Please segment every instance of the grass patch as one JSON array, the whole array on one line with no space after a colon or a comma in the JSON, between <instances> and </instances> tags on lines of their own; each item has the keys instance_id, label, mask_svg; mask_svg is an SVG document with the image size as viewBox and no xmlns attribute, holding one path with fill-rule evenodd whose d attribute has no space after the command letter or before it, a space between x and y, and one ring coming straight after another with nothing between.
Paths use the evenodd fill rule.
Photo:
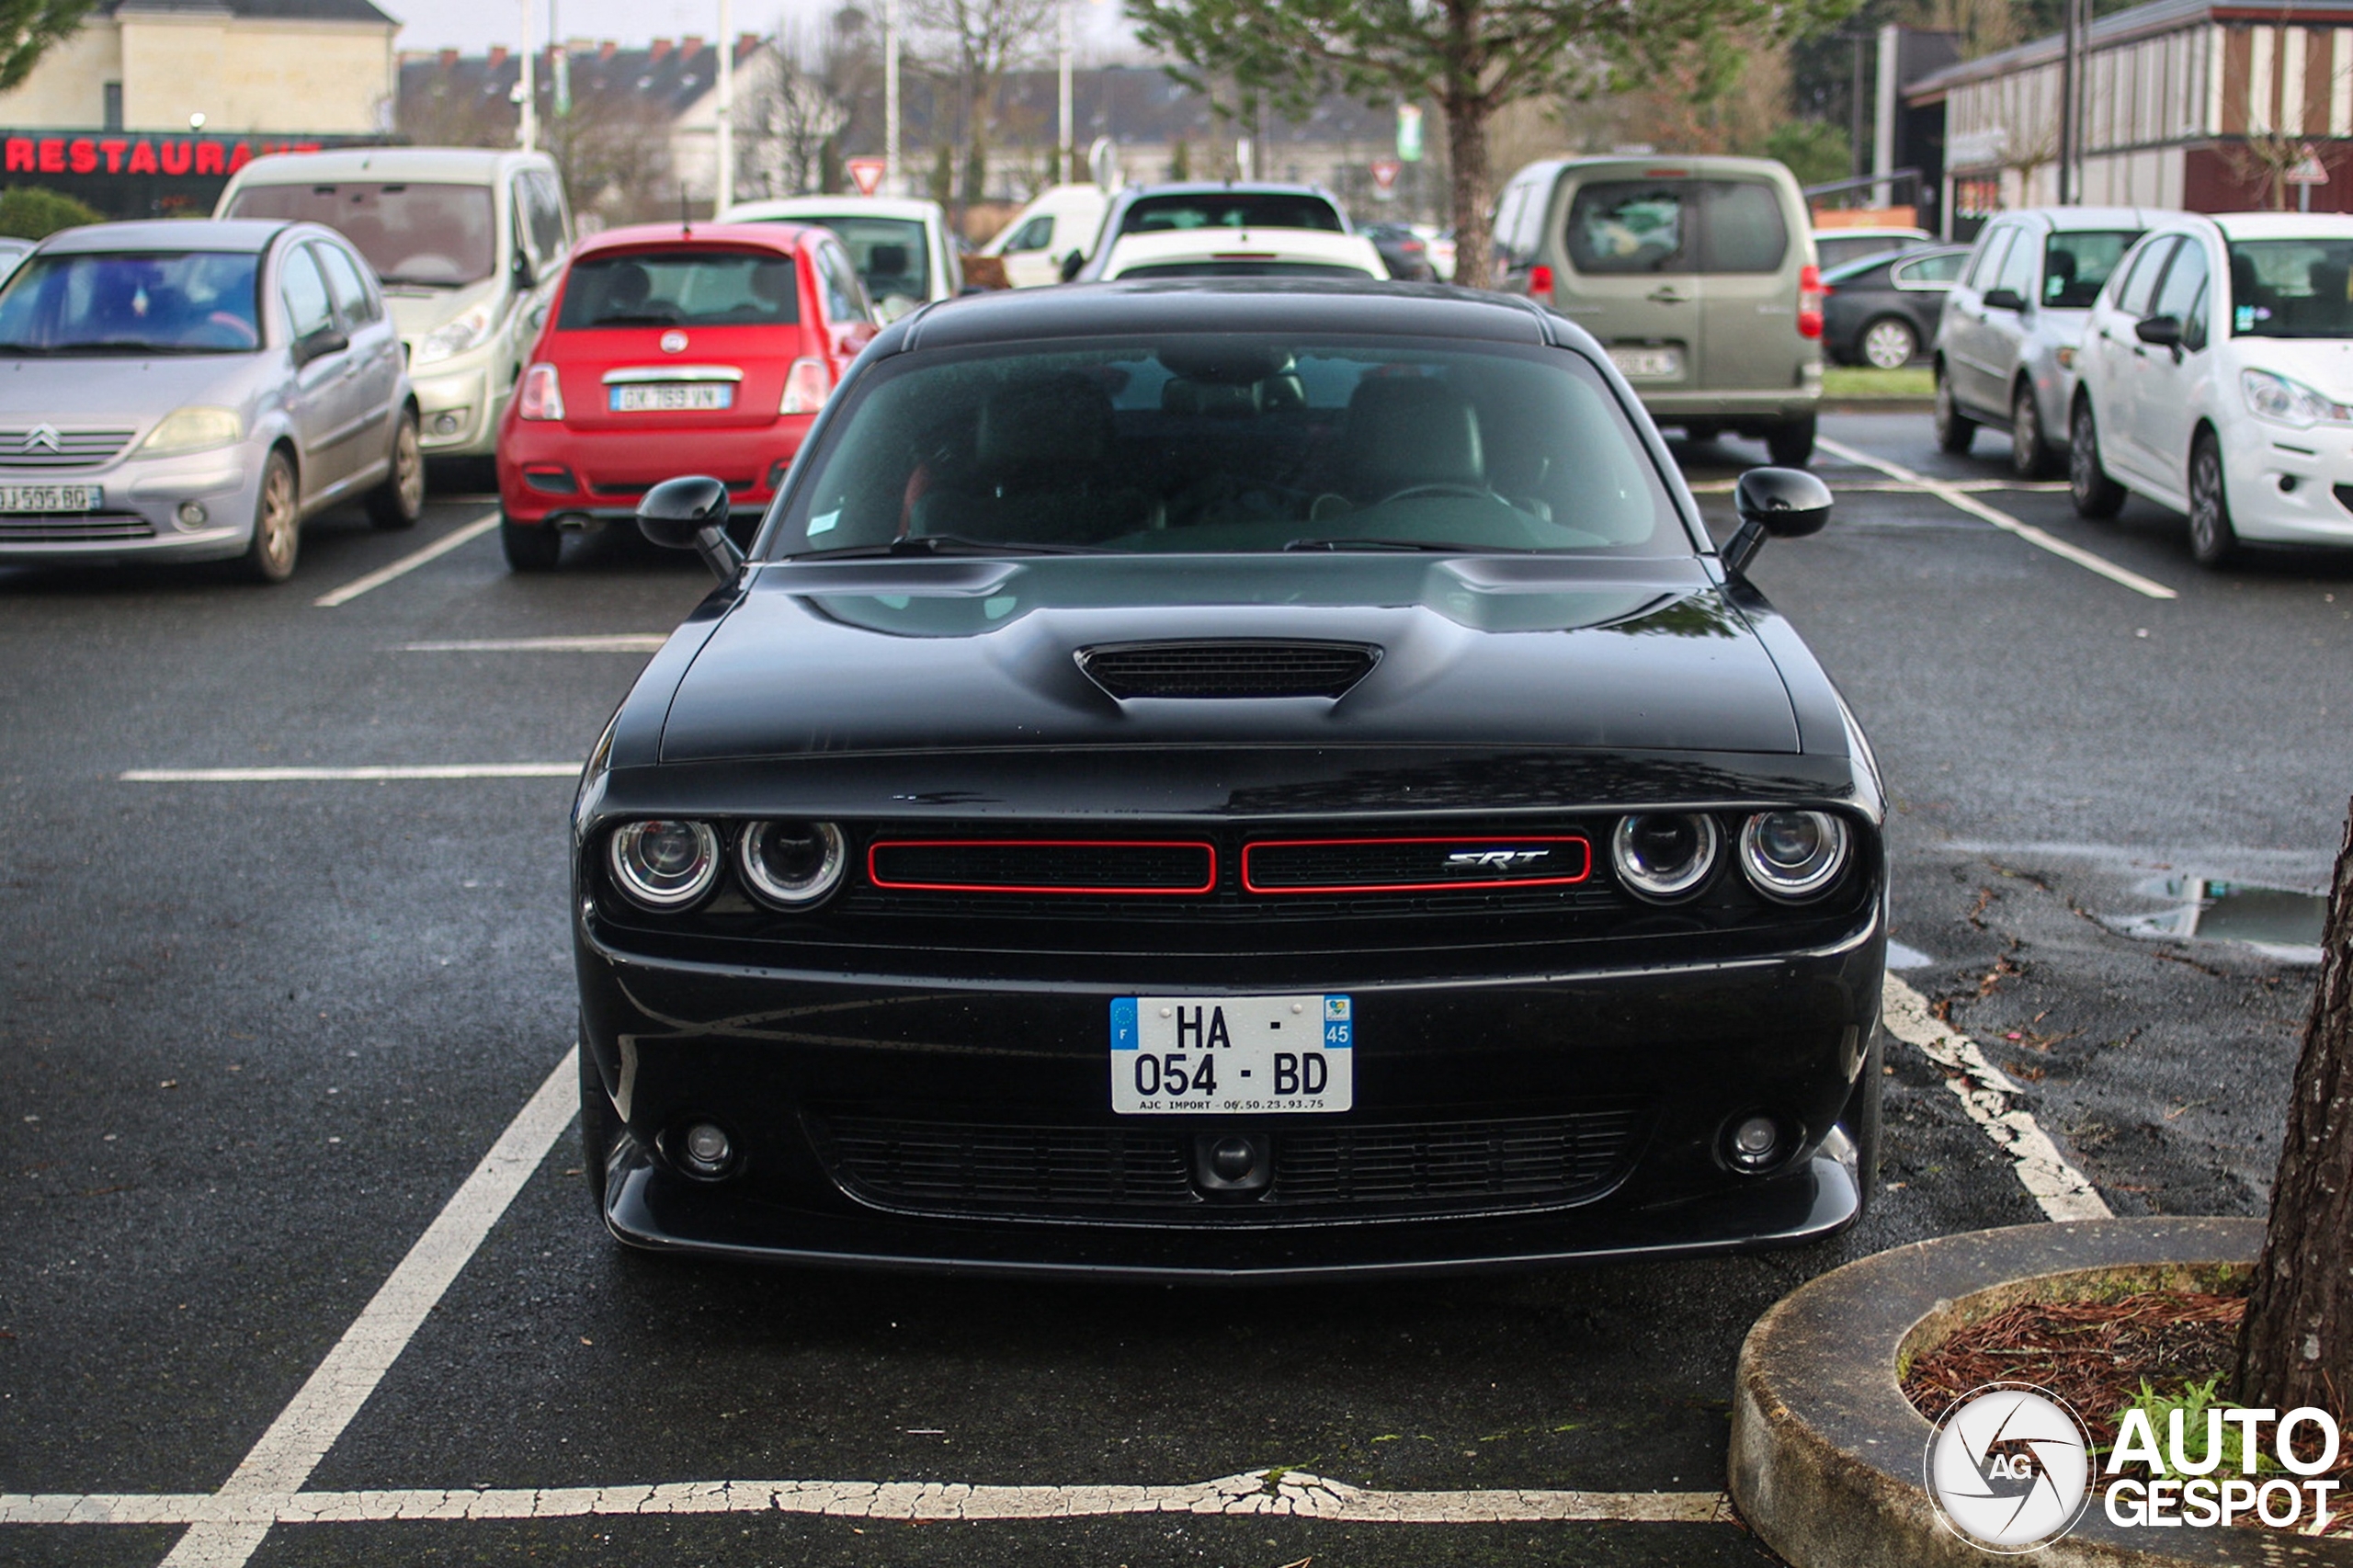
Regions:
<instances>
[{"instance_id":1,"label":"grass patch","mask_svg":"<svg viewBox=\"0 0 2353 1568\"><path fill-rule=\"evenodd\" d=\"M1934 395L1933 372L1926 367L1911 367L1892 370L1867 368L1824 367L1823 394L1832 399L1896 399L1927 398Z\"/></svg>"}]
</instances>

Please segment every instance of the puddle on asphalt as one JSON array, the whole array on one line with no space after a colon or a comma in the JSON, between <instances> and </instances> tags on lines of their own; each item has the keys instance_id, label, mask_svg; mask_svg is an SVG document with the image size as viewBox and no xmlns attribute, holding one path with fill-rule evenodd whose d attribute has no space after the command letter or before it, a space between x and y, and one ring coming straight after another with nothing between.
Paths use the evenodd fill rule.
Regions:
<instances>
[{"instance_id":1,"label":"puddle on asphalt","mask_svg":"<svg viewBox=\"0 0 2353 1568\"><path fill-rule=\"evenodd\" d=\"M2167 902L2169 907L2151 914L2107 917L2107 924L2124 935L2149 939L2231 941L2286 963L2317 965L2321 960L2326 900L2320 895L2223 880L2176 875L2158 878L2135 885L2133 893Z\"/></svg>"}]
</instances>

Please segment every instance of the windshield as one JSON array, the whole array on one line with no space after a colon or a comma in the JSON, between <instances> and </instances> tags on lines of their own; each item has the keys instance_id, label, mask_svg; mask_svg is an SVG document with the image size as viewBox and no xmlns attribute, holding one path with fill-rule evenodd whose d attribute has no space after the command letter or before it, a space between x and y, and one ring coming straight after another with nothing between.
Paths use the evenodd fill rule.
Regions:
<instances>
[{"instance_id":1,"label":"windshield","mask_svg":"<svg viewBox=\"0 0 2353 1568\"><path fill-rule=\"evenodd\" d=\"M1210 192L1140 198L1120 215L1120 234L1213 228L1282 228L1344 233L1339 214L1330 201L1313 195L1273 192Z\"/></svg>"},{"instance_id":2,"label":"windshield","mask_svg":"<svg viewBox=\"0 0 2353 1568\"><path fill-rule=\"evenodd\" d=\"M1341 265L1267 258L1252 259L1199 260L1147 264L1120 267L1114 276L1120 278L1137 279L1200 277L1274 276L1340 279L1367 280L1371 275L1364 268Z\"/></svg>"},{"instance_id":3,"label":"windshield","mask_svg":"<svg viewBox=\"0 0 2353 1568\"><path fill-rule=\"evenodd\" d=\"M1628 420L1590 363L1559 349L1461 348L1385 337L1367 342L1251 335L1188 335L1042 352L1030 347L915 357L878 364L833 418L776 536L776 556L845 551L897 553L1074 549L1128 553L1409 549L1689 554L1692 546Z\"/></svg>"},{"instance_id":4,"label":"windshield","mask_svg":"<svg viewBox=\"0 0 2353 1568\"><path fill-rule=\"evenodd\" d=\"M2046 241L2042 291L2045 307L2066 309L2089 309L2120 260L2141 238L2143 231L2090 231L2052 233Z\"/></svg>"},{"instance_id":5,"label":"windshield","mask_svg":"<svg viewBox=\"0 0 2353 1568\"><path fill-rule=\"evenodd\" d=\"M9 276L0 298L0 353L22 355L199 354L244 351L258 347L256 255L199 251L196 253L48 254L32 256Z\"/></svg>"},{"instance_id":6,"label":"windshield","mask_svg":"<svg viewBox=\"0 0 2353 1568\"><path fill-rule=\"evenodd\" d=\"M2230 243L2228 247L2231 273L2232 325L2234 335L2304 338L2353 338L2353 239L2312 238Z\"/></svg>"},{"instance_id":7,"label":"windshield","mask_svg":"<svg viewBox=\"0 0 2353 1568\"><path fill-rule=\"evenodd\" d=\"M249 186L237 193L225 217L315 222L344 233L388 286L458 287L489 278L495 265L495 213L491 187L474 184L347 182L339 184Z\"/></svg>"},{"instance_id":8,"label":"windshield","mask_svg":"<svg viewBox=\"0 0 2353 1568\"><path fill-rule=\"evenodd\" d=\"M790 324L798 322L796 268L792 258L772 253L700 248L597 256L575 262L569 267L558 330L665 325Z\"/></svg>"},{"instance_id":9,"label":"windshield","mask_svg":"<svg viewBox=\"0 0 2353 1568\"><path fill-rule=\"evenodd\" d=\"M851 256L853 266L870 298L878 301L894 296L920 301L928 298L930 284L927 246L924 224L920 221L846 215L805 215L784 218L779 222L808 222L826 228L841 239Z\"/></svg>"}]
</instances>

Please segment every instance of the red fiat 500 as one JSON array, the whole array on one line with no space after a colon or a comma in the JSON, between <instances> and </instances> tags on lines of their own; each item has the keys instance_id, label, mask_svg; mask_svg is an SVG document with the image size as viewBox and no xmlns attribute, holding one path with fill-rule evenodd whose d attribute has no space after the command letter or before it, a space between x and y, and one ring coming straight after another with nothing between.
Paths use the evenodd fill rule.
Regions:
<instances>
[{"instance_id":1,"label":"red fiat 500","mask_svg":"<svg viewBox=\"0 0 2353 1568\"><path fill-rule=\"evenodd\" d=\"M559 562L563 534L631 517L639 496L655 482L693 471L723 479L737 516L758 516L846 367L877 330L855 271L837 239L821 227L766 223L754 225L643 226L609 231L579 245L500 432L497 460L505 552L516 571L547 571Z\"/></svg>"}]
</instances>

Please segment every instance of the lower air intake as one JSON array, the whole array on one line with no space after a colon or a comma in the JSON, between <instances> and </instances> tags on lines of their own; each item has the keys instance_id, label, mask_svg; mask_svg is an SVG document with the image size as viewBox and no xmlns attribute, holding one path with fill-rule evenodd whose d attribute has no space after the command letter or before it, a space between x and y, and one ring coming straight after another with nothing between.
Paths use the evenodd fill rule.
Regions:
<instances>
[{"instance_id":1,"label":"lower air intake","mask_svg":"<svg viewBox=\"0 0 2353 1568\"><path fill-rule=\"evenodd\" d=\"M1087 676L1114 698L1202 699L1339 698L1370 673L1381 655L1378 646L1347 642L1259 640L1221 640L1115 644L1079 649L1075 659Z\"/></svg>"}]
</instances>

